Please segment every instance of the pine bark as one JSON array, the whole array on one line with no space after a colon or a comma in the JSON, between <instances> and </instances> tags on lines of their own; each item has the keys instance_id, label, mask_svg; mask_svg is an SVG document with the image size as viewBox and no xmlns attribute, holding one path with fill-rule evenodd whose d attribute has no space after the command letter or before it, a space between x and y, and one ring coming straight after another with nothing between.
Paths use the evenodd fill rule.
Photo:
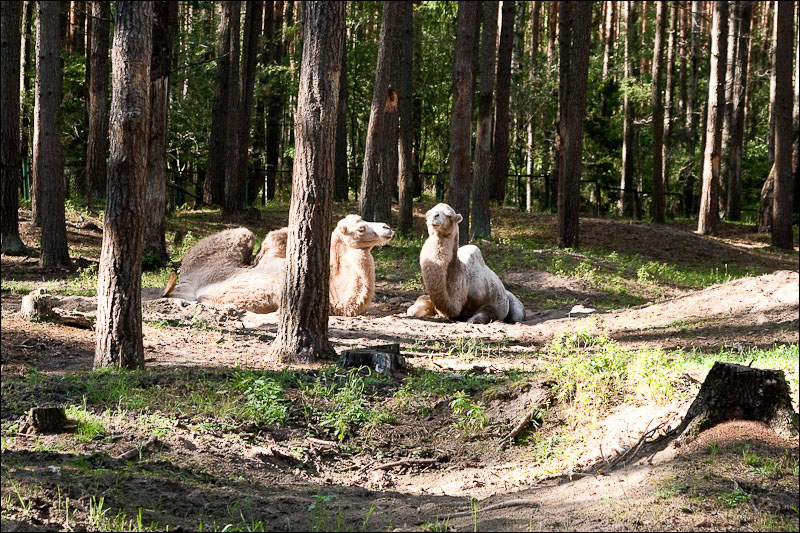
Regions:
<instances>
[{"instance_id":1,"label":"pine bark","mask_svg":"<svg viewBox=\"0 0 800 533\"><path fill-rule=\"evenodd\" d=\"M540 117L540 113L532 112L528 119L528 136L526 150L526 186L526 212L530 212L532 208L533 185L531 176L534 171L535 149L535 137L537 121ZM537 72L540 68L539 61L539 35L541 20L540 12L542 6L542 2L538 0L532 3L531 28L530 55L530 71L529 75L531 86L535 84L536 76ZM541 122L538 126L542 126Z\"/></svg>"},{"instance_id":2,"label":"pine bark","mask_svg":"<svg viewBox=\"0 0 800 533\"><path fill-rule=\"evenodd\" d=\"M793 194L792 153L796 131L792 131L793 96L792 91L792 63L794 32L794 7L791 2L777 2L776 17L775 68L774 72L775 84L775 98L773 106L775 133L775 173L773 203L772 246L790 251L794 247L792 227L792 198Z\"/></svg>"},{"instance_id":3,"label":"pine bark","mask_svg":"<svg viewBox=\"0 0 800 533\"><path fill-rule=\"evenodd\" d=\"M478 118L475 147L474 176L472 190L472 210L471 237L485 238L490 236L491 232L488 190L492 160L492 131L493 101L495 77L495 66L497 49L498 1L484 1L482 8L482 31L480 49Z\"/></svg>"},{"instance_id":4,"label":"pine bark","mask_svg":"<svg viewBox=\"0 0 800 533\"><path fill-rule=\"evenodd\" d=\"M281 125L282 119L284 95L283 81L276 75L273 79L269 80L267 103L266 146L267 180L267 199L274 199L277 187L277 173L280 157ZM273 5L273 15L272 19L273 29L271 33L271 47L270 61L275 65L280 65L284 57L281 37L282 33L283 13L283 2L275 1Z\"/></svg>"},{"instance_id":5,"label":"pine bark","mask_svg":"<svg viewBox=\"0 0 800 533\"><path fill-rule=\"evenodd\" d=\"M400 45L398 69L399 115L398 180L398 208L399 214L398 229L401 233L412 234L413 211L412 207L414 172L413 148L414 140L414 118L413 114L414 98L412 82L413 76L413 51L414 39L413 16L413 2L402 2L399 24L399 41Z\"/></svg>"},{"instance_id":6,"label":"pine bark","mask_svg":"<svg viewBox=\"0 0 800 533\"><path fill-rule=\"evenodd\" d=\"M335 162L335 132L340 78L341 56L344 52L345 6L343 2L303 2L304 15L303 56L301 67L296 122L294 174L287 249L287 280L280 300L278 329L269 354L280 361L312 362L320 358L336 357L327 337L329 309L329 265L333 187Z\"/></svg>"},{"instance_id":7,"label":"pine bark","mask_svg":"<svg viewBox=\"0 0 800 533\"><path fill-rule=\"evenodd\" d=\"M736 221L741 220L742 186L742 155L744 135L745 108L750 49L750 29L753 1L739 1L737 5L737 23L739 27L735 68L733 82L733 103L731 132L728 159L728 177L726 214L729 220Z\"/></svg>"},{"instance_id":8,"label":"pine bark","mask_svg":"<svg viewBox=\"0 0 800 533\"><path fill-rule=\"evenodd\" d=\"M664 103L662 98L663 94L661 89L663 77L664 35L666 24L666 2L662 0L657 3L654 52L652 66L651 100L653 108L653 167L652 182L653 192L651 204L651 217L655 223L665 223L665 201L663 156L664 142Z\"/></svg>"},{"instance_id":9,"label":"pine bark","mask_svg":"<svg viewBox=\"0 0 800 533\"><path fill-rule=\"evenodd\" d=\"M509 139L511 64L513 42L515 1L504 0L502 4L499 42L498 47L497 66L495 115L493 147L493 154L491 165L490 199L502 204L505 200L508 177L509 161Z\"/></svg>"},{"instance_id":10,"label":"pine bark","mask_svg":"<svg viewBox=\"0 0 800 533\"><path fill-rule=\"evenodd\" d=\"M391 223L391 202L394 185L397 181L398 159L398 127L399 123L398 78L399 48L403 45L399 41L399 27L401 6L399 2L391 2L383 4L375 83L365 145L365 152L360 194L360 213L363 219L380 222Z\"/></svg>"},{"instance_id":11,"label":"pine bark","mask_svg":"<svg viewBox=\"0 0 800 533\"><path fill-rule=\"evenodd\" d=\"M471 142L472 134L473 91L475 62L475 44L477 37L476 27L480 9L480 2L461 0L458 6L457 28L455 48L455 61L453 79L453 95L450 126L449 203L457 213L461 214L463 219L459 225L459 240L462 245L467 243L469 238Z\"/></svg>"},{"instance_id":12,"label":"pine bark","mask_svg":"<svg viewBox=\"0 0 800 533\"><path fill-rule=\"evenodd\" d=\"M69 264L65 216L65 189L61 137L61 109L62 70L60 55L59 5L54 2L39 2L38 7L37 52L37 78L35 99L33 172L34 176L34 195L38 197L35 217L39 218L42 228L40 266L47 267Z\"/></svg>"},{"instance_id":13,"label":"pine bark","mask_svg":"<svg viewBox=\"0 0 800 533\"><path fill-rule=\"evenodd\" d=\"M0 58L2 65L0 76L2 121L0 157L1 157L0 196L1 209L0 248L3 254L22 255L27 252L19 233L18 204L18 192L21 181L20 134L20 66L21 26L23 2L18 1L0 2Z\"/></svg>"},{"instance_id":14,"label":"pine bark","mask_svg":"<svg viewBox=\"0 0 800 533\"><path fill-rule=\"evenodd\" d=\"M726 62L727 52L727 2L719 1L714 3L712 25L712 42L706 124L701 200L697 232L704 235L714 234L719 218L719 201L720 189L719 176L721 153L721 134L724 110Z\"/></svg>"},{"instance_id":15,"label":"pine bark","mask_svg":"<svg viewBox=\"0 0 800 533\"><path fill-rule=\"evenodd\" d=\"M31 126L31 118L29 113L24 112L30 99L28 95L33 76L28 74L31 69L31 65L33 61L33 49L36 43L32 43L33 37L34 13L35 1L29 0L24 2L21 33L20 68L20 97L21 101L20 124L20 136L21 140L20 151L22 159L27 159L30 152Z\"/></svg>"},{"instance_id":16,"label":"pine bark","mask_svg":"<svg viewBox=\"0 0 800 533\"><path fill-rule=\"evenodd\" d=\"M147 175L145 209L146 214L143 247L143 255L148 257L148 263L155 267L165 266L169 260L165 237L167 165L167 128L169 101L169 91L173 41L177 26L177 3L161 0L153 2L152 54L150 68L150 87L149 91L150 105L149 146L147 152Z\"/></svg>"},{"instance_id":17,"label":"pine bark","mask_svg":"<svg viewBox=\"0 0 800 533\"><path fill-rule=\"evenodd\" d=\"M145 366L142 336L141 285L143 236L145 223L145 196L148 153L150 70L152 49L153 7L151 2L117 1L116 6L112 62L112 96L110 128L110 151L107 194L102 248L98 274L98 307L96 327L97 332L94 363L94 368L107 367L136 368Z\"/></svg>"},{"instance_id":18,"label":"pine bark","mask_svg":"<svg viewBox=\"0 0 800 533\"><path fill-rule=\"evenodd\" d=\"M737 58L737 47L738 21L739 1L731 1L728 10L727 47L726 72L726 81L723 112L723 121L721 139L720 184L720 211L727 219L726 206L729 168L728 168L733 109L733 83Z\"/></svg>"},{"instance_id":19,"label":"pine bark","mask_svg":"<svg viewBox=\"0 0 800 533\"><path fill-rule=\"evenodd\" d=\"M238 2L227 1L222 3L222 13L218 29L217 68L214 101L212 111L212 119L208 147L209 152L207 161L203 195L204 203L222 205L224 200L226 163L228 150L228 105L231 97L230 76L231 65L230 48L233 19L233 4Z\"/></svg>"},{"instance_id":20,"label":"pine bark","mask_svg":"<svg viewBox=\"0 0 800 533\"><path fill-rule=\"evenodd\" d=\"M559 43L560 47L559 84L559 130L557 140L559 144L558 219L557 242L560 248L577 248L579 244L579 206L583 148L584 122L586 115L589 51L591 34L592 2L562 2L559 7Z\"/></svg>"},{"instance_id":21,"label":"pine bark","mask_svg":"<svg viewBox=\"0 0 800 533\"><path fill-rule=\"evenodd\" d=\"M664 95L664 118L662 151L663 173L663 191L669 190L669 185L671 165L671 150L673 132L672 125L674 119L675 97L675 57L677 45L676 35L678 31L678 5L673 2L669 2L669 27L666 54L666 83Z\"/></svg>"},{"instance_id":22,"label":"pine bark","mask_svg":"<svg viewBox=\"0 0 800 533\"><path fill-rule=\"evenodd\" d=\"M686 144L687 154L690 159L694 159L697 147L699 116L698 101L698 88L700 41L700 29L702 17L702 2L698 0L691 0L690 36L688 77L689 83L687 101L687 111L685 128L686 134ZM687 213L694 213L694 184L697 171L693 168L689 168L684 185L684 203Z\"/></svg>"},{"instance_id":23,"label":"pine bark","mask_svg":"<svg viewBox=\"0 0 800 533\"><path fill-rule=\"evenodd\" d=\"M105 197L107 178L107 164L109 145L108 135L109 117L109 62L110 2L91 1L90 33L88 100L87 176L87 183L90 195L94 197Z\"/></svg>"},{"instance_id":24,"label":"pine bark","mask_svg":"<svg viewBox=\"0 0 800 533\"><path fill-rule=\"evenodd\" d=\"M775 72L777 67L777 51L775 47L777 42L777 36L779 24L779 15L777 7L782 3L778 0L773 0L771 3L773 7L771 22L772 33L769 42L771 53L767 55L771 60L770 93L770 102L767 134L768 156L768 161L773 164L775 160L775 121L776 115L774 105L776 98L776 92L777 88Z\"/></svg>"},{"instance_id":25,"label":"pine bark","mask_svg":"<svg viewBox=\"0 0 800 533\"><path fill-rule=\"evenodd\" d=\"M631 94L631 86L638 77L638 60L636 56L638 49L637 45L638 33L637 13L635 2L626 2L626 34L624 55L625 67L625 87L623 97L623 131L621 188L619 205L622 216L630 217L634 215L635 203L635 164L637 148L635 141L635 107Z\"/></svg>"},{"instance_id":26,"label":"pine bark","mask_svg":"<svg viewBox=\"0 0 800 533\"><path fill-rule=\"evenodd\" d=\"M240 74L241 38L241 13L242 1L231 1L231 29L228 47L229 59L228 100L226 104L226 150L222 204L224 212L233 213L241 209L243 182L240 170L240 142L239 129L244 118L242 114L241 101L243 90Z\"/></svg>"},{"instance_id":27,"label":"pine bark","mask_svg":"<svg viewBox=\"0 0 800 533\"><path fill-rule=\"evenodd\" d=\"M347 201L349 196L349 182L347 152L347 132L348 98L347 75L347 55L346 51L342 54L341 79L338 96L339 100L337 112L336 147L336 165L335 174L334 197L334 201Z\"/></svg>"}]
</instances>

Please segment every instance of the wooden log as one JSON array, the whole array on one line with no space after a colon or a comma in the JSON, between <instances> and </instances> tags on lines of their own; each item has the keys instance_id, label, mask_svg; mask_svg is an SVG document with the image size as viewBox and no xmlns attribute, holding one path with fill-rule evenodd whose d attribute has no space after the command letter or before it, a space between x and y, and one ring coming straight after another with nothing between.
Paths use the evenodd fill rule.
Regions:
<instances>
[{"instance_id":1,"label":"wooden log","mask_svg":"<svg viewBox=\"0 0 800 533\"><path fill-rule=\"evenodd\" d=\"M374 370L378 373L388 373L393 371L405 369L406 365L404 357L400 353L400 344L389 344L380 346L342 351L338 364L344 368L359 367L366 366Z\"/></svg>"}]
</instances>

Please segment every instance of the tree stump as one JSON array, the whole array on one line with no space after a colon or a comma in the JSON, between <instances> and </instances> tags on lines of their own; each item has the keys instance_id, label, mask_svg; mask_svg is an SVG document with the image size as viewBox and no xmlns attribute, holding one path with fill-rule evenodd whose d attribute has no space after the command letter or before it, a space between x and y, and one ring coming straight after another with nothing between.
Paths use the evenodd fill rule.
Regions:
<instances>
[{"instance_id":1,"label":"tree stump","mask_svg":"<svg viewBox=\"0 0 800 533\"><path fill-rule=\"evenodd\" d=\"M22 298L20 316L23 320L34 321L48 320L55 317L52 307L52 299L47 293L46 289L38 289Z\"/></svg>"},{"instance_id":2,"label":"tree stump","mask_svg":"<svg viewBox=\"0 0 800 533\"><path fill-rule=\"evenodd\" d=\"M67 419L64 408L54 407L35 407L30 409L28 416L20 425L19 432L24 433L34 432L41 433L57 433L62 432L67 423Z\"/></svg>"},{"instance_id":3,"label":"tree stump","mask_svg":"<svg viewBox=\"0 0 800 533\"><path fill-rule=\"evenodd\" d=\"M779 434L786 436L798 435L798 415L792 408L789 389L783 370L759 369L736 364L716 362L703 383L700 390L680 426L676 430L677 434L693 436L722 422L733 419L762 421Z\"/></svg>"},{"instance_id":4,"label":"tree stump","mask_svg":"<svg viewBox=\"0 0 800 533\"><path fill-rule=\"evenodd\" d=\"M343 351L339 360L339 365L346 368L366 366L373 369L378 373L388 373L406 368L405 360L400 353L400 344L385 345L367 348L363 348Z\"/></svg>"}]
</instances>

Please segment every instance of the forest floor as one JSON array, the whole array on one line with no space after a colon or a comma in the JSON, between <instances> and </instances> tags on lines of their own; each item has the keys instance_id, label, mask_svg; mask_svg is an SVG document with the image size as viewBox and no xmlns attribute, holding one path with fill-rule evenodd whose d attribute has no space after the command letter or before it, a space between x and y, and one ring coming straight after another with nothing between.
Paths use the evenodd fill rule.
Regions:
<instances>
[{"instance_id":1,"label":"forest floor","mask_svg":"<svg viewBox=\"0 0 800 533\"><path fill-rule=\"evenodd\" d=\"M59 310L94 317L97 262L101 245L100 218L80 208L68 211L72 268L43 270L36 265L38 235L23 210L22 236L32 249L30 258L2 257L2 531L281 530L509 530L798 530L798 438L786 440L759 423L732 421L710 429L691 442L674 442L654 454L611 467L609 463L635 445L647 429L676 427L715 360L784 369L798 410L798 254L777 251L748 225L723 223L716 237L698 236L691 220L659 225L618 219L581 218L581 248L566 251L555 249L555 216L494 209L492 238L478 243L488 263L525 304L529 315L524 323L476 325L446 320L406 317L405 310L423 290L417 259L423 241L425 205L415 212L415 237L401 237L374 251L378 283L374 305L364 317L330 319L330 336L336 350L398 342L410 367L391 376L340 368L332 362L288 366L263 360L276 328L276 317L158 298L170 269L147 272L143 279L146 369L139 371L92 371L94 332L53 322L25 322L17 316L23 294L46 287ZM183 212L169 219L169 248L176 262L199 237L243 224L262 236L286 223L286 205L275 205L249 216L225 218L208 211ZM20 422L31 406L65 406L70 423L66 433L41 435L20 432ZM509 443L502 438L529 412L534 422ZM337 204L337 217L355 207Z\"/></svg>"}]
</instances>

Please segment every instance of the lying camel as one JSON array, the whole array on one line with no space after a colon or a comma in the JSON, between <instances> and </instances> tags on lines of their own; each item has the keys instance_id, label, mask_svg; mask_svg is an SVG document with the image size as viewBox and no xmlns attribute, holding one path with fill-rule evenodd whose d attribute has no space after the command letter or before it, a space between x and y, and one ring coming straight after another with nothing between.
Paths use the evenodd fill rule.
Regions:
<instances>
[{"instance_id":1,"label":"lying camel","mask_svg":"<svg viewBox=\"0 0 800 533\"><path fill-rule=\"evenodd\" d=\"M269 313L277 310L280 296L285 281L287 228L270 232L252 265L248 266L254 243L253 233L244 228L218 233L200 241L187 254L182 269L180 282L165 290L165 296L220 305L234 304L242 309L258 313ZM375 269L371 249L390 240L395 234L387 224L364 222L359 215L348 215L338 223L332 235L330 261L330 314L352 317L361 314L371 305L375 286ZM221 257L210 252L214 246L224 250L229 256ZM237 266L231 267L237 261Z\"/></svg>"},{"instance_id":2,"label":"lying camel","mask_svg":"<svg viewBox=\"0 0 800 533\"><path fill-rule=\"evenodd\" d=\"M463 218L450 206L441 202L425 214L429 236L420 252L420 262L426 294L419 297L406 313L410 316L425 317L440 315L450 318L467 318L470 323L484 324L496 320L503 320L510 323L524 321L525 309L520 300L505 288L498 276L485 264L480 249L473 245L459 247L459 223Z\"/></svg>"}]
</instances>

